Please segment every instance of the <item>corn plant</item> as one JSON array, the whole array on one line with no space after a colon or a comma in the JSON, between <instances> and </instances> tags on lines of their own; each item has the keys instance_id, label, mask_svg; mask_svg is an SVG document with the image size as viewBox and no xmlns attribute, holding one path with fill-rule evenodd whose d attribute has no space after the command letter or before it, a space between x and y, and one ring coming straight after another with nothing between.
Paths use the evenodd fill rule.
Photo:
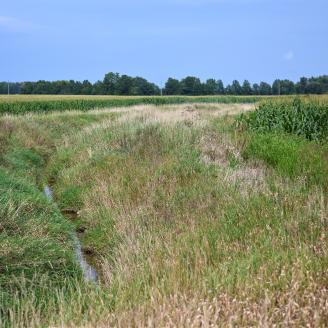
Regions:
<instances>
[{"instance_id":1,"label":"corn plant","mask_svg":"<svg viewBox=\"0 0 328 328\"><path fill-rule=\"evenodd\" d=\"M280 132L302 136L309 140L323 140L328 138L328 103L313 98L307 99L295 98L294 100L286 99L282 101L276 100L271 100L260 103L256 110L246 116L245 115L239 119L239 122L246 125L248 129L264 133L269 132Z\"/></svg>"}]
</instances>

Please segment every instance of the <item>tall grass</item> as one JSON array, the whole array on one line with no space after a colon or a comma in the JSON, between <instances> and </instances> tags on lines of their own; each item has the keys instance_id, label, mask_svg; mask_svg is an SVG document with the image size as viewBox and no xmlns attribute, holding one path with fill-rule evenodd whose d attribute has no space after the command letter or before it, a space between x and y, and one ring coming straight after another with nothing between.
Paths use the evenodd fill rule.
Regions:
<instances>
[{"instance_id":1,"label":"tall grass","mask_svg":"<svg viewBox=\"0 0 328 328\"><path fill-rule=\"evenodd\" d=\"M56 195L62 207L78 206L81 216L78 224L86 229L83 242L96 256L102 275L103 286L114 295L112 313L115 323L123 325L131 320L140 326L146 326L151 317L155 324L166 321L158 315L163 309L163 317L179 322L179 316L170 305L172 301L179 309L179 298L185 307L180 316L196 316L198 304L205 306L199 317L206 321L206 309L224 306L214 298L226 295L226 311L236 315L212 314L210 318L214 324L259 325L262 317L266 324L270 325L286 320L302 325L308 321L319 326L325 321L324 306L319 306L318 322L308 311L306 303L312 293L317 294L313 297L324 304L327 240L322 234L325 225L321 215L326 210L325 195L319 184L309 186L300 181L284 181L274 171L267 177L263 168L242 161L229 142L231 130L226 134L207 125L203 128L186 122L172 124L156 123L144 117L139 119L115 124L99 124L71 138L52 160L50 173L57 176ZM286 316L289 301L299 305L290 307L293 319ZM245 307L252 308L249 315L238 315ZM203 161L204 152L208 152L212 162ZM234 153L239 159L233 166L230 158ZM203 149L201 141L203 137L208 138ZM187 310L188 301L195 306ZM316 288L309 286L311 281L315 282ZM264 310L267 297L268 311ZM233 300L239 304L234 309ZM225 120L222 125L227 129ZM300 174L312 174L314 171ZM273 313L282 314L275 317Z\"/></svg>"},{"instance_id":2,"label":"tall grass","mask_svg":"<svg viewBox=\"0 0 328 328\"><path fill-rule=\"evenodd\" d=\"M1 147L6 155L1 164L11 179L27 180L33 186L36 168L41 169L54 183L55 196L60 207L78 209L79 216L72 224L85 231L81 237L83 246L93 257L101 274L101 282L97 287L85 284L76 276L67 278L50 269L35 277L22 278L11 298L6 297L6 312L10 315L0 320L0 325L35 327L43 326L96 327L119 326L147 327L166 326L170 327L229 326L326 326L328 309L327 296L328 242L326 234L327 195L319 179L308 185L303 177L315 175L317 161L308 161L306 169L297 172L299 179L286 179L278 168L288 167L291 173L297 169L285 161L271 168L249 156L246 160L240 155L249 142L247 133L233 131L231 118L214 118L221 112L212 108L203 112L196 106L175 108L177 113L163 112L154 107L145 114L121 116L116 120L104 114L81 113L17 116L3 116L0 120L10 133L1 135ZM30 220L36 220L45 211L50 216L45 228L43 219L38 229L62 229L53 220L62 218L50 211L51 206L34 188L32 193L41 200L35 213L33 205L24 209L29 216L28 208L32 208ZM19 231L24 229L23 221L13 215L12 223ZM14 214L19 207L19 202L10 198L7 203ZM313 144L304 138L304 147L312 149ZM324 154L323 145L317 144L316 150ZM24 178L24 162L30 173ZM5 275L11 284L17 277ZM56 281L46 278L53 275L61 278ZM19 155L23 149L29 149L28 154ZM54 246L52 255L61 254ZM280 149L276 147L271 151L279 155ZM31 238L40 236L27 231ZM43 164L35 154L46 159ZM29 258L35 257L32 246ZM12 248L12 255L20 249ZM23 196L32 197L30 191ZM283 138L275 143L284 143ZM25 279L31 282L25 285Z\"/></svg>"}]
</instances>

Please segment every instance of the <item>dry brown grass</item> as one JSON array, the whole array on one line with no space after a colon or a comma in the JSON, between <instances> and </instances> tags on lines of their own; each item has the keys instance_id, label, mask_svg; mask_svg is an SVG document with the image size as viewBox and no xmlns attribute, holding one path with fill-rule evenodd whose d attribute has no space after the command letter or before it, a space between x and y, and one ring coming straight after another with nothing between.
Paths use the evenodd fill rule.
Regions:
<instances>
[{"instance_id":1,"label":"dry brown grass","mask_svg":"<svg viewBox=\"0 0 328 328\"><path fill-rule=\"evenodd\" d=\"M180 327L190 328L231 327L326 327L328 320L328 289L317 283L318 277L314 280L312 276L306 276L295 263L293 270L293 276L288 290L281 290L271 291L265 288L260 297L254 298L252 286L248 286L238 291L238 296L232 296L228 293L223 292L218 295L211 297L191 292L187 294L179 292L171 295L163 295L157 290L153 290L151 298L147 303L129 310L104 313L94 321L91 314L88 324L65 324L56 327L84 328L101 327L139 328L144 327L150 328L163 327L171 328ZM261 277L257 277L255 283L262 284ZM306 285L300 284L301 280L306 280ZM280 275L284 275L286 271L282 269ZM65 315L65 309L63 309L63 318Z\"/></svg>"},{"instance_id":2,"label":"dry brown grass","mask_svg":"<svg viewBox=\"0 0 328 328\"><path fill-rule=\"evenodd\" d=\"M240 146L234 142L228 134L207 133L201 138L199 146L202 152L202 159L207 164L215 165L223 171L222 177L227 184L236 186L241 194L245 196L249 195L250 192L255 193L259 192L264 193L268 193L268 190L265 179L266 173L266 167L260 161L246 161L242 158Z\"/></svg>"},{"instance_id":3,"label":"dry brown grass","mask_svg":"<svg viewBox=\"0 0 328 328\"><path fill-rule=\"evenodd\" d=\"M248 291L241 292L239 297L235 298L223 293L212 299L203 299L197 296L178 294L163 298L155 293L149 304L132 311L116 314L110 319L107 326L118 327L180 327L191 328L202 327L206 328L211 327L325 327L328 321L328 289L317 286L315 282L311 281L307 289L301 290L296 280L288 292L272 294L267 293L264 298L259 301L254 301L247 295Z\"/></svg>"}]
</instances>

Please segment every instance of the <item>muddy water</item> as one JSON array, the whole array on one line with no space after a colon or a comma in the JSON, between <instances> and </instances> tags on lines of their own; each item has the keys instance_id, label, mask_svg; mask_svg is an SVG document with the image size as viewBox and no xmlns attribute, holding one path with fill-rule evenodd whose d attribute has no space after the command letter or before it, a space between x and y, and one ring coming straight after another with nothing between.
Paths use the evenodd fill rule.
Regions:
<instances>
[{"instance_id":1,"label":"muddy water","mask_svg":"<svg viewBox=\"0 0 328 328\"><path fill-rule=\"evenodd\" d=\"M73 237L74 246L75 254L77 260L81 268L84 275L85 280L89 281L90 282L97 282L98 278L97 272L94 267L89 264L84 254L83 255L82 247L80 241L76 232L74 232ZM52 190L50 186L45 186L44 189L44 193L49 201L53 202L53 194Z\"/></svg>"}]
</instances>

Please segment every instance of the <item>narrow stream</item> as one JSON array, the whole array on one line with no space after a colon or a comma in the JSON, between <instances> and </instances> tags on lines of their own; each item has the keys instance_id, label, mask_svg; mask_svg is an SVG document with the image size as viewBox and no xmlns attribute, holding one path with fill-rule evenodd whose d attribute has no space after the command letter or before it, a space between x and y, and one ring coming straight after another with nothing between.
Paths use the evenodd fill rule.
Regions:
<instances>
[{"instance_id":1,"label":"narrow stream","mask_svg":"<svg viewBox=\"0 0 328 328\"><path fill-rule=\"evenodd\" d=\"M98 278L97 272L96 272L95 268L88 263L83 253L82 248L80 241L76 232L74 232L73 236L75 255L78 262L83 272L85 280L89 281L90 282L97 282ZM44 193L49 201L54 202L52 188L48 185L44 187Z\"/></svg>"}]
</instances>

